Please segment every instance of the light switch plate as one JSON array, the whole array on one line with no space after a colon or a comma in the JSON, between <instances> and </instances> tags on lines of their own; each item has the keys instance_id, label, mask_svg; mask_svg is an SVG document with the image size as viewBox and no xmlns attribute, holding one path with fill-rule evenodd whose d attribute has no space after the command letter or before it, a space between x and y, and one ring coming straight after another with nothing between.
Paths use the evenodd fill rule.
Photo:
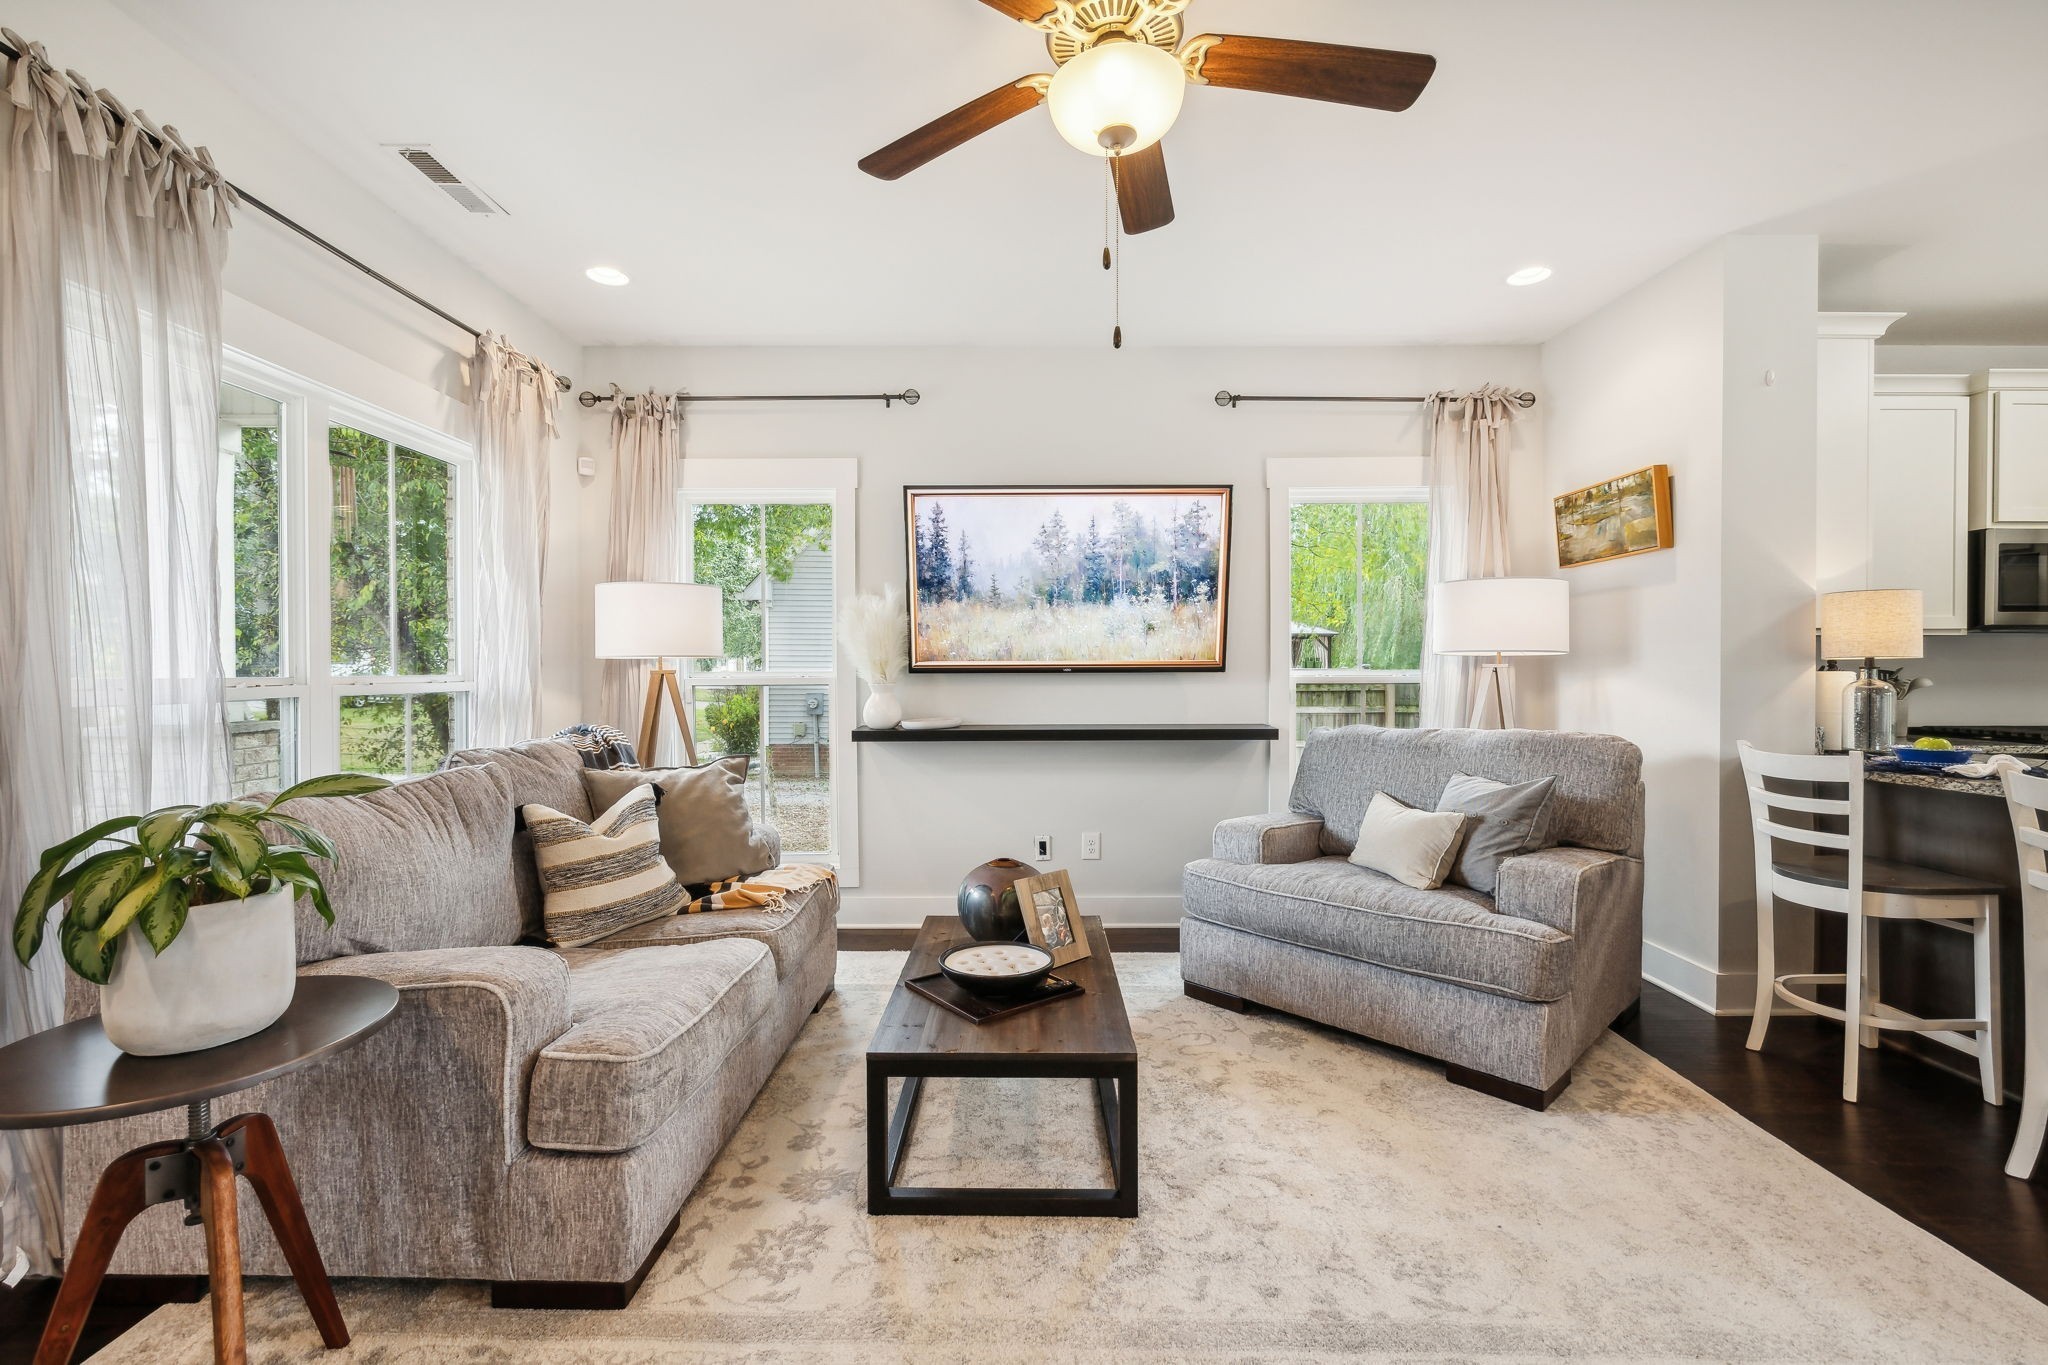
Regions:
<instances>
[{"instance_id":1,"label":"light switch plate","mask_svg":"<svg viewBox=\"0 0 2048 1365\"><path fill-rule=\"evenodd\" d=\"M1052 838L1047 835L1035 836L1034 855L1035 860L1043 861L1051 858Z\"/></svg>"}]
</instances>

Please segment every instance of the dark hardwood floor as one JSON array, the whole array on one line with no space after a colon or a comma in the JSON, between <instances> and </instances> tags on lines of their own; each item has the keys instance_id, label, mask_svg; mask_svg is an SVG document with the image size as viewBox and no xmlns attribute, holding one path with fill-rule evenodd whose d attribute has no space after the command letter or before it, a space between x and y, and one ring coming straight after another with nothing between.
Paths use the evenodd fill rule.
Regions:
<instances>
[{"instance_id":1,"label":"dark hardwood floor","mask_svg":"<svg viewBox=\"0 0 2048 1365\"><path fill-rule=\"evenodd\" d=\"M1715 1018L1655 986L1646 986L1640 1014L1617 1032L1806 1157L2037 1298L2048 1301L2048 1173L2025 1182L2007 1178L2001 1170L2017 1123L2018 1105L1985 1106L1974 1081L1888 1046L1866 1054L1859 1105L1840 1100L1840 1030L1830 1022L1805 1016L1774 1019L1764 1054L1746 1050L1747 1018ZM29 1365L56 1282L38 1281L0 1294L0 1365ZM78 1359L103 1346L147 1313L149 1308L101 1302L94 1310ZM898 951L910 946L913 930L842 929L839 943L845 951ZM1176 952L1177 929L1109 930L1113 951Z\"/></svg>"},{"instance_id":2,"label":"dark hardwood floor","mask_svg":"<svg viewBox=\"0 0 2048 1365\"><path fill-rule=\"evenodd\" d=\"M1713 1017L1661 989L1646 985L1640 1017L1617 1032L1818 1165L2034 1296L2048 1302L2048 1177L2017 1181L2002 1173L2018 1119L2018 1104L1985 1105L1974 1074L1966 1077L1889 1046L1866 1052L1857 1105L1841 1100L1842 1027L1812 1016L1773 1018L1763 1053L1747 1051L1748 1017Z\"/></svg>"}]
</instances>

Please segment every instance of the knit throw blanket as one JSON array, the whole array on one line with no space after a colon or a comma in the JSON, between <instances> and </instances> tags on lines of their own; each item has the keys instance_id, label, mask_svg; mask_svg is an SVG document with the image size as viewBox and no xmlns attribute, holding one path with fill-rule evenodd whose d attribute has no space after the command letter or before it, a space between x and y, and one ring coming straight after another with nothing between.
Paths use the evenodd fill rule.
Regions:
<instances>
[{"instance_id":1,"label":"knit throw blanket","mask_svg":"<svg viewBox=\"0 0 2048 1365\"><path fill-rule=\"evenodd\" d=\"M792 864L778 867L754 876L721 880L689 887L690 900L682 914L741 909L779 910L793 897L800 895L823 883L836 883L836 872L822 865Z\"/></svg>"}]
</instances>

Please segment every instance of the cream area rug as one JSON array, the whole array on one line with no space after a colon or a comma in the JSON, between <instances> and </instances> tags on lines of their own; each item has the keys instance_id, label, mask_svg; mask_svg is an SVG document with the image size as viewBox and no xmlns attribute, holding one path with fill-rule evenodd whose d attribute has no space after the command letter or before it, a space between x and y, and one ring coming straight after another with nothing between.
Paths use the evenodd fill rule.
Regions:
<instances>
[{"instance_id":1,"label":"cream area rug","mask_svg":"<svg viewBox=\"0 0 2048 1365\"><path fill-rule=\"evenodd\" d=\"M628 1365L648 1361L858 1362L1479 1360L1728 1361L2015 1361L2048 1359L2048 1308L1807 1161L1623 1040L1605 1037L1552 1110L1541 1115L1449 1085L1428 1062L1288 1017L1232 1014L1184 998L1174 955L1124 955L1117 960L1141 1052L1141 1215L1137 1220L869 1217L865 1212L864 1048L903 959L900 954L842 954L837 996L813 1018L685 1209L680 1230L629 1309L617 1313L492 1311L479 1285L345 1281L338 1288L355 1344L326 1354L289 1283L266 1281L249 1298L250 1360ZM1087 1081L931 1081L902 1178L910 1184L1108 1184L1105 1150ZM210 1360L205 1304L162 1308L98 1359L159 1364Z\"/></svg>"}]
</instances>

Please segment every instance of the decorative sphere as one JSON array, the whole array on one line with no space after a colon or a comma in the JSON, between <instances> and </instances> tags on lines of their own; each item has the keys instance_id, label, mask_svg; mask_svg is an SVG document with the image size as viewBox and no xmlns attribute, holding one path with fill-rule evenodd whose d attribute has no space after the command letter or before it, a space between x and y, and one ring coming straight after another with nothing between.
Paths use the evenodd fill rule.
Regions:
<instances>
[{"instance_id":1,"label":"decorative sphere","mask_svg":"<svg viewBox=\"0 0 2048 1365\"><path fill-rule=\"evenodd\" d=\"M1021 879L1038 875L1037 868L1015 859L996 858L976 868L964 879L957 897L958 915L972 938L978 941L1024 941L1026 936L1022 911L1014 884Z\"/></svg>"}]
</instances>

